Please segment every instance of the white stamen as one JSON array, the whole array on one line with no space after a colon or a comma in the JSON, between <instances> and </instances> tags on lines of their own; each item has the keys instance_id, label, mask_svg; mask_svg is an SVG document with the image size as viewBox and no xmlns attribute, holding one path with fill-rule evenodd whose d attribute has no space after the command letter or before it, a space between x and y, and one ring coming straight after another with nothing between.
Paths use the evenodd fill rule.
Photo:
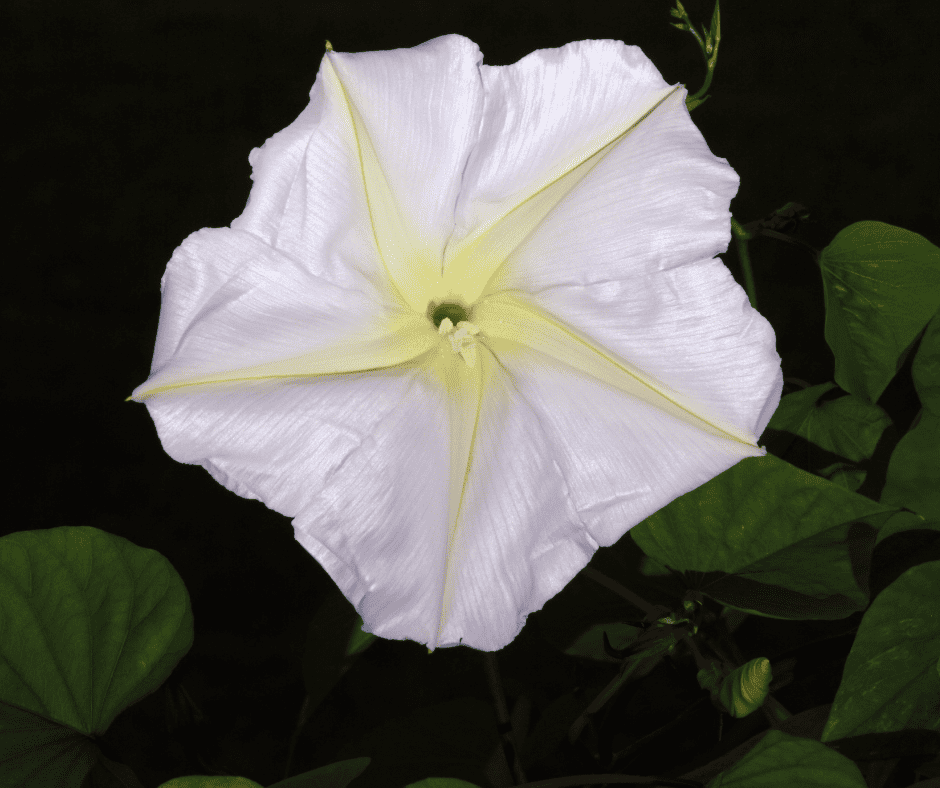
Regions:
<instances>
[{"instance_id":1,"label":"white stamen","mask_svg":"<svg viewBox=\"0 0 940 788\"><path fill-rule=\"evenodd\" d=\"M443 336L447 335L450 341L453 352L461 355L468 367L473 368L476 360L476 342L474 337L480 330L477 326L467 321L459 321L455 329L454 325L450 319L446 317L439 324L439 334Z\"/></svg>"}]
</instances>

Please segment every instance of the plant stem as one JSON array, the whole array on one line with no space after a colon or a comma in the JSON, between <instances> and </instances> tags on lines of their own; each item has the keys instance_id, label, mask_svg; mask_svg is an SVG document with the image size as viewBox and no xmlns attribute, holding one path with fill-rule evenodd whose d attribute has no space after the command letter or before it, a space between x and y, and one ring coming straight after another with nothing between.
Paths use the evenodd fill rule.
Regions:
<instances>
[{"instance_id":1,"label":"plant stem","mask_svg":"<svg viewBox=\"0 0 940 788\"><path fill-rule=\"evenodd\" d=\"M497 658L495 652L482 652L485 672L495 707L499 731L501 735L502 745L507 764L513 776L515 785L525 783L526 779L514 740L508 709L499 671Z\"/></svg>"},{"instance_id":2,"label":"plant stem","mask_svg":"<svg viewBox=\"0 0 940 788\"><path fill-rule=\"evenodd\" d=\"M582 570L582 574L619 595L641 610L649 616L655 616L659 614L660 608L650 604L644 599L616 581L608 577L602 573L590 567L586 567Z\"/></svg>"},{"instance_id":3,"label":"plant stem","mask_svg":"<svg viewBox=\"0 0 940 788\"><path fill-rule=\"evenodd\" d=\"M745 287L751 306L756 309L757 305L756 291L752 268L748 250L748 240L752 237L732 216L731 223L731 227L736 241L740 261L745 281Z\"/></svg>"}]
</instances>

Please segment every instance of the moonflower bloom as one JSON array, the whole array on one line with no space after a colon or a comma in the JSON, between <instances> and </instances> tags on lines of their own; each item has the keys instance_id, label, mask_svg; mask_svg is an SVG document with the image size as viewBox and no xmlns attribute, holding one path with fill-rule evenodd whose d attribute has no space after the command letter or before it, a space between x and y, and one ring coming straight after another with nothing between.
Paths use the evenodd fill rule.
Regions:
<instances>
[{"instance_id":1,"label":"moonflower bloom","mask_svg":"<svg viewBox=\"0 0 940 788\"><path fill-rule=\"evenodd\" d=\"M162 305L151 375L132 395L147 404L166 452L179 462L203 465L226 488L292 518L297 539L322 565L363 618L364 629L384 638L495 651L512 641L527 619L584 568L598 547L610 545L653 512L747 457L765 454L756 442L778 403L783 383L772 329L715 256L730 243L730 203L740 181L726 160L714 157L688 114L683 86L669 86L639 48L610 40L590 40L534 52L509 67L486 67L476 44L451 34L413 48L352 54L326 51L304 112L250 155L253 183L247 208L228 228L199 229L174 252L161 283Z\"/></svg>"}]
</instances>

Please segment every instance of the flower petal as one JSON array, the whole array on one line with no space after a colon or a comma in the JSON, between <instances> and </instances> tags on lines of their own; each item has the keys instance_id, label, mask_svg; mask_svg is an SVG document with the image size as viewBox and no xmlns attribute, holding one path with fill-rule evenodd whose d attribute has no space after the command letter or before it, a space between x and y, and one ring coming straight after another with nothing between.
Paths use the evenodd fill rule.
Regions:
<instances>
[{"instance_id":1,"label":"flower petal","mask_svg":"<svg viewBox=\"0 0 940 788\"><path fill-rule=\"evenodd\" d=\"M482 88L477 67L483 57L475 43L461 36L445 35L413 48L361 53L328 52L324 57L306 110L288 127L271 138L260 150L251 151L255 183L247 209L232 226L252 231L311 266L311 270L341 285L350 282L343 265L362 266L354 253L337 256L337 250L346 252L347 234L361 244L360 229L367 228L386 276L395 284L398 297L423 315L429 300L430 283L440 280L444 246L448 239L463 168L475 138L482 106ZM377 273L370 260L362 275L373 281Z\"/></svg>"},{"instance_id":2,"label":"flower petal","mask_svg":"<svg viewBox=\"0 0 940 788\"><path fill-rule=\"evenodd\" d=\"M520 345L534 349L577 371L620 391L630 399L642 401L676 420L721 439L742 444L749 449L755 445L757 436L716 414L704 403L663 383L627 361L612 354L572 326L563 323L509 292L502 292L485 299L476 309L475 316L485 333L484 342L500 361L506 353L518 352Z\"/></svg>"},{"instance_id":3,"label":"flower petal","mask_svg":"<svg viewBox=\"0 0 940 788\"><path fill-rule=\"evenodd\" d=\"M560 178L613 144L618 146L668 94L681 89L669 86L639 48L616 41L577 41L556 49L537 50L509 66L481 66L480 71L486 98L478 138L463 174L463 183L455 214L455 232L448 249L448 265L466 247L502 219ZM521 228L518 244L530 228Z\"/></svg>"},{"instance_id":4,"label":"flower petal","mask_svg":"<svg viewBox=\"0 0 940 788\"><path fill-rule=\"evenodd\" d=\"M139 401L157 394L193 386L230 388L238 382L297 379L390 367L412 362L438 344L440 337L425 317L394 307L389 299L362 283L359 289L345 289L313 275L300 262L277 251L249 232L226 229L204 229L189 236L174 254L162 281L162 306L151 376L131 396Z\"/></svg>"},{"instance_id":5,"label":"flower petal","mask_svg":"<svg viewBox=\"0 0 940 788\"><path fill-rule=\"evenodd\" d=\"M521 344L492 356L485 348L480 354L487 371L457 531L460 547L451 557L446 591L451 600L439 635L439 646L462 643L483 650L496 650L508 644L520 631L528 614L540 608L586 566L597 547L613 544L630 528L678 496L692 490L748 456L760 456L765 452L754 446L713 435L590 376L572 372L568 366Z\"/></svg>"},{"instance_id":6,"label":"flower petal","mask_svg":"<svg viewBox=\"0 0 940 788\"><path fill-rule=\"evenodd\" d=\"M539 313L548 314L635 370L690 398L720 421L738 426L745 433L759 437L780 399L782 377L772 327L747 302L745 294L714 255L725 250L730 239L730 204L739 180L727 162L712 155L684 105L685 89L669 91L656 70L637 48L610 41L595 41L535 52L511 67L483 70L487 101L480 143L468 163L458 213L458 233L480 221L489 228L486 233L517 241L490 278L482 295L513 291ZM526 207L554 190L560 196L534 227L525 217ZM460 249L480 243L480 233L468 234L454 245L456 261L461 258ZM608 148L596 147L626 124L632 124ZM596 163L571 164L594 146Z\"/></svg>"},{"instance_id":7,"label":"flower petal","mask_svg":"<svg viewBox=\"0 0 940 788\"><path fill-rule=\"evenodd\" d=\"M366 630L387 638L407 638L436 647L461 553L457 529L481 397L482 364L470 367L442 341L425 364L300 382L263 381L223 391L197 387L146 401L165 449L178 462L203 465L219 483L243 497L262 500L269 508L293 518L296 538L321 564L364 618Z\"/></svg>"}]
</instances>

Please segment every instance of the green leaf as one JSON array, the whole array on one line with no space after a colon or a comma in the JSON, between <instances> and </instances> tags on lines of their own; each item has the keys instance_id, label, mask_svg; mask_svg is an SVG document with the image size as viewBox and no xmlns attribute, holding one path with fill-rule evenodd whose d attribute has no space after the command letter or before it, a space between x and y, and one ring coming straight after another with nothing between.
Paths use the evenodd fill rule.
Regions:
<instances>
[{"instance_id":1,"label":"green leaf","mask_svg":"<svg viewBox=\"0 0 940 788\"><path fill-rule=\"evenodd\" d=\"M577 656L612 663L620 662L606 654L603 645L603 635L605 631L612 647L620 651L635 642L640 629L620 622L593 625L577 638L571 645L564 649L564 653L573 656Z\"/></svg>"},{"instance_id":2,"label":"green leaf","mask_svg":"<svg viewBox=\"0 0 940 788\"><path fill-rule=\"evenodd\" d=\"M103 758L90 736L102 734L121 711L159 687L192 644L193 622L188 593L178 574L161 554L91 527L62 527L53 529L17 532L0 538L0 785L77 788L99 761L111 775L124 768Z\"/></svg>"},{"instance_id":3,"label":"green leaf","mask_svg":"<svg viewBox=\"0 0 940 788\"><path fill-rule=\"evenodd\" d=\"M99 753L98 759L91 771L85 777L83 788L145 788L132 769L124 764L113 761L106 757L103 753Z\"/></svg>"},{"instance_id":4,"label":"green leaf","mask_svg":"<svg viewBox=\"0 0 940 788\"><path fill-rule=\"evenodd\" d=\"M940 620L937 591L940 587L940 561L932 561L912 567L878 595L864 615L843 672L843 676L821 739L824 742L860 734L897 731L907 728L936 729L940 724L940 678L933 666L940 648Z\"/></svg>"},{"instance_id":5,"label":"green leaf","mask_svg":"<svg viewBox=\"0 0 940 788\"><path fill-rule=\"evenodd\" d=\"M919 422L901 438L890 458L885 485L881 497L882 504L907 507L928 519L940 520L940 412L923 410Z\"/></svg>"},{"instance_id":6,"label":"green leaf","mask_svg":"<svg viewBox=\"0 0 940 788\"><path fill-rule=\"evenodd\" d=\"M838 463L833 466L829 466L820 470L820 475L837 485L847 490L854 492L858 490L864 482L866 475L865 471L850 466L843 463Z\"/></svg>"},{"instance_id":7,"label":"green leaf","mask_svg":"<svg viewBox=\"0 0 940 788\"><path fill-rule=\"evenodd\" d=\"M273 784L267 788L345 788L368 767L371 758L363 757L333 763L286 779ZM175 778L162 784L157 788L264 788L257 783L247 778L238 776L208 776L195 775Z\"/></svg>"},{"instance_id":8,"label":"green leaf","mask_svg":"<svg viewBox=\"0 0 940 788\"><path fill-rule=\"evenodd\" d=\"M762 585L767 591L752 607L717 593L717 585L702 584L701 590L727 604L766 615L805 618L840 618L868 605L867 591L859 585L851 550L869 555L874 546L874 528L869 541L865 526L856 526L856 521L892 510L769 455L744 460L705 484L675 500L631 530L630 535L648 556L677 570L727 573L727 586L742 589ZM790 614L776 606L775 598L784 590L795 592L794 604L802 594L805 601L840 598L835 610L820 609L818 616L804 606Z\"/></svg>"},{"instance_id":9,"label":"green leaf","mask_svg":"<svg viewBox=\"0 0 940 788\"><path fill-rule=\"evenodd\" d=\"M361 632L362 620L340 591L334 586L313 617L308 627L302 665L302 672L307 694L306 713L310 714L320 705L343 675L349 670L356 660L376 639L373 634Z\"/></svg>"},{"instance_id":10,"label":"green leaf","mask_svg":"<svg viewBox=\"0 0 940 788\"><path fill-rule=\"evenodd\" d=\"M770 730L744 757L733 766L707 783L706 788L799 788L867 788L858 766L846 757L813 740L789 735L777 730Z\"/></svg>"},{"instance_id":11,"label":"green leaf","mask_svg":"<svg viewBox=\"0 0 940 788\"><path fill-rule=\"evenodd\" d=\"M940 522L927 520L923 517L915 513L906 511L900 511L884 516L883 522L877 523L878 531L876 542L876 546L887 537L900 533L913 530L940 530Z\"/></svg>"},{"instance_id":12,"label":"green leaf","mask_svg":"<svg viewBox=\"0 0 940 788\"><path fill-rule=\"evenodd\" d=\"M843 229L821 253L820 260L826 309L825 338L835 356L835 381L845 390L873 403L878 399L901 365L903 355L940 306L940 249L918 234L882 222L863 221Z\"/></svg>"},{"instance_id":13,"label":"green leaf","mask_svg":"<svg viewBox=\"0 0 940 788\"><path fill-rule=\"evenodd\" d=\"M248 778L237 776L216 776L195 775L174 778L161 784L158 788L265 788Z\"/></svg>"},{"instance_id":14,"label":"green leaf","mask_svg":"<svg viewBox=\"0 0 940 788\"><path fill-rule=\"evenodd\" d=\"M924 409L940 415L940 312L938 312L929 323L922 338L912 365L912 375L915 388Z\"/></svg>"},{"instance_id":15,"label":"green leaf","mask_svg":"<svg viewBox=\"0 0 940 788\"><path fill-rule=\"evenodd\" d=\"M344 788L365 771L372 759L366 757L360 757L347 760L335 762L319 768L299 774L278 782L267 788Z\"/></svg>"},{"instance_id":16,"label":"green leaf","mask_svg":"<svg viewBox=\"0 0 940 788\"><path fill-rule=\"evenodd\" d=\"M826 383L784 396L767 427L796 434L825 450L857 463L871 457L882 433L891 423L890 417L880 407L853 395L847 395L819 404L820 397L837 388L835 383Z\"/></svg>"},{"instance_id":17,"label":"green leaf","mask_svg":"<svg viewBox=\"0 0 940 788\"><path fill-rule=\"evenodd\" d=\"M930 519L940 519L940 431L940 314L931 320L922 338L912 365L912 375L915 387L923 407L912 428L902 437L891 456L881 500L884 504L904 506Z\"/></svg>"},{"instance_id":18,"label":"green leaf","mask_svg":"<svg viewBox=\"0 0 940 788\"><path fill-rule=\"evenodd\" d=\"M581 695L573 690L569 691L550 702L536 722L534 727L521 746L520 757L523 763L527 765L534 764L551 757L566 738L569 728L585 708L585 701Z\"/></svg>"},{"instance_id":19,"label":"green leaf","mask_svg":"<svg viewBox=\"0 0 940 788\"><path fill-rule=\"evenodd\" d=\"M479 788L476 784L455 778L445 778L432 777L411 784L405 788Z\"/></svg>"},{"instance_id":20,"label":"green leaf","mask_svg":"<svg viewBox=\"0 0 940 788\"><path fill-rule=\"evenodd\" d=\"M61 788L80 788L85 777L97 761L100 751L91 739L73 729L48 720L40 715L0 701L0 785L21 788L47 788L51 785Z\"/></svg>"}]
</instances>

